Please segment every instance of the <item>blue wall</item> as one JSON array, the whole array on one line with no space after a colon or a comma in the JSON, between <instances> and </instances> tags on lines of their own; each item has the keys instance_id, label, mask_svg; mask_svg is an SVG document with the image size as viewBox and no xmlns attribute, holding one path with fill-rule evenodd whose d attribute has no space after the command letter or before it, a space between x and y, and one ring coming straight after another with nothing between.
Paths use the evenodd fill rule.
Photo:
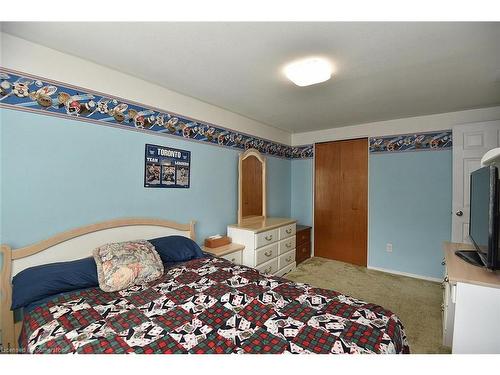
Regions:
<instances>
[{"instance_id":1,"label":"blue wall","mask_svg":"<svg viewBox=\"0 0 500 375\"><path fill-rule=\"evenodd\" d=\"M450 240L451 234L452 172L452 150L438 151L409 152L389 154L370 154L369 165L369 266L430 277L441 278L443 270L441 265L442 255L442 241ZM293 160L292 165L292 216L307 224L312 224L313 209L312 204L312 190L313 160ZM386 245L390 241L393 245L393 253L386 252Z\"/></svg>"},{"instance_id":2,"label":"blue wall","mask_svg":"<svg viewBox=\"0 0 500 375\"><path fill-rule=\"evenodd\" d=\"M452 150L440 151L412 152L393 154L370 155L369 216L369 266L377 267L425 276L440 278L443 272L442 261L442 242L451 238L452 170ZM386 252L386 245L390 241L393 245L393 253Z\"/></svg>"},{"instance_id":3,"label":"blue wall","mask_svg":"<svg viewBox=\"0 0 500 375\"><path fill-rule=\"evenodd\" d=\"M313 210L312 206L313 202L312 195L313 197L313 180L312 182L313 174L313 159L296 159L291 161L291 176L292 186L291 197L292 201L291 208L291 216L297 219L300 224L312 226L313 220L312 216L313 214Z\"/></svg>"},{"instance_id":4,"label":"blue wall","mask_svg":"<svg viewBox=\"0 0 500 375\"><path fill-rule=\"evenodd\" d=\"M181 222L196 219L197 242L201 242L206 236L218 233L225 233L227 225L237 221L237 151L203 144L52 117L0 109L1 129L1 242L16 247L27 245L71 228L113 218L136 216L165 218ZM144 149L146 143L165 145L192 151L191 176L191 187L187 189L148 189L143 187ZM274 216L291 216L291 161L268 156L268 213Z\"/></svg>"},{"instance_id":5,"label":"blue wall","mask_svg":"<svg viewBox=\"0 0 500 375\"><path fill-rule=\"evenodd\" d=\"M1 207L0 242L19 247L44 239L61 231L98 221L127 216L141 216L166 218L182 222L197 219L197 239L200 243L206 236L216 233L225 233L227 224L236 222L237 200L237 151L203 144L52 117L2 109L0 113L1 160L0 187ZM433 277L442 277L441 242L450 239L452 175L451 150L370 155L369 238L369 266ZM292 216L303 224L312 225L312 193L313 159L287 161L268 156L268 214L274 216ZM144 143L150 143L171 146L192 151L191 188L186 190L174 189L147 189L143 187ZM393 242L393 253L386 253L386 242Z\"/></svg>"}]
</instances>

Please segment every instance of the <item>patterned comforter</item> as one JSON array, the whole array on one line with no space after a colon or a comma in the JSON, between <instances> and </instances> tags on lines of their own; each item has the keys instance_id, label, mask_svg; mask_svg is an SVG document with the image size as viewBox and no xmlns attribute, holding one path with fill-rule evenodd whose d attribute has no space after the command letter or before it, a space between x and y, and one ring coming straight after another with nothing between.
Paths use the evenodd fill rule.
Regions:
<instances>
[{"instance_id":1,"label":"patterned comforter","mask_svg":"<svg viewBox=\"0 0 500 375\"><path fill-rule=\"evenodd\" d=\"M204 258L186 262L168 270L162 277L146 285L136 286L117 292L107 293L95 288L66 293L38 306L24 317L20 341L22 350L30 353L293 353L410 353L403 326L396 315L380 306L358 300L333 291L296 283L282 278L262 274L254 269L237 265L220 258Z\"/></svg>"}]
</instances>

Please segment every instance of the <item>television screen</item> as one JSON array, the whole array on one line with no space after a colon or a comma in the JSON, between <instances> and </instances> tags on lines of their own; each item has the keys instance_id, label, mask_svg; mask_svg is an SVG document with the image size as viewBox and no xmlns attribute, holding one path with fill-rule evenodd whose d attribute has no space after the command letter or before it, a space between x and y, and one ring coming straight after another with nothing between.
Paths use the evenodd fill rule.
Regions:
<instances>
[{"instance_id":1,"label":"television screen","mask_svg":"<svg viewBox=\"0 0 500 375\"><path fill-rule=\"evenodd\" d=\"M479 251L485 255L487 254L488 250L490 234L490 185L491 174L490 167L485 167L475 171L471 174L470 207L470 221L469 234L477 249Z\"/></svg>"}]
</instances>

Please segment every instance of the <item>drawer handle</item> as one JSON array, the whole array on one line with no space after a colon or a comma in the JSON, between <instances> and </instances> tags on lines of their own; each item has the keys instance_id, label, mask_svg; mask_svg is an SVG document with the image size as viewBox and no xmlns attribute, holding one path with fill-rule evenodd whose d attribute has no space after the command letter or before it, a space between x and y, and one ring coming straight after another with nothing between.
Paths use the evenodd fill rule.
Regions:
<instances>
[{"instance_id":1,"label":"drawer handle","mask_svg":"<svg viewBox=\"0 0 500 375\"><path fill-rule=\"evenodd\" d=\"M292 229L290 228L289 228L284 231L288 234L291 234L292 233Z\"/></svg>"},{"instance_id":2,"label":"drawer handle","mask_svg":"<svg viewBox=\"0 0 500 375\"><path fill-rule=\"evenodd\" d=\"M292 244L291 246L291 243L287 243L284 245L288 248L291 248Z\"/></svg>"},{"instance_id":3,"label":"drawer handle","mask_svg":"<svg viewBox=\"0 0 500 375\"><path fill-rule=\"evenodd\" d=\"M264 270L264 273L270 273L272 269L272 266L268 267L268 268Z\"/></svg>"},{"instance_id":4,"label":"drawer handle","mask_svg":"<svg viewBox=\"0 0 500 375\"><path fill-rule=\"evenodd\" d=\"M443 259L441 263L444 267L446 264L445 259Z\"/></svg>"},{"instance_id":5,"label":"drawer handle","mask_svg":"<svg viewBox=\"0 0 500 375\"><path fill-rule=\"evenodd\" d=\"M290 255L287 259L286 257L286 262L288 263L292 261L292 257Z\"/></svg>"},{"instance_id":6,"label":"drawer handle","mask_svg":"<svg viewBox=\"0 0 500 375\"><path fill-rule=\"evenodd\" d=\"M269 236L265 236L265 238L267 241L271 241L273 238L273 236L271 235L267 235Z\"/></svg>"},{"instance_id":7,"label":"drawer handle","mask_svg":"<svg viewBox=\"0 0 500 375\"><path fill-rule=\"evenodd\" d=\"M267 257L270 257L272 254L272 250L268 250L270 251L267 251L263 254Z\"/></svg>"}]
</instances>

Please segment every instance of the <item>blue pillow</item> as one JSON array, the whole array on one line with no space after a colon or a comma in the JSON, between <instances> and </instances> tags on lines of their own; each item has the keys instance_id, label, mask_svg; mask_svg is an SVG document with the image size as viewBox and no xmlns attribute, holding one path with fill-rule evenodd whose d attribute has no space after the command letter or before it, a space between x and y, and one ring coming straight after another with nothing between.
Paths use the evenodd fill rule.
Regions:
<instances>
[{"instance_id":1,"label":"blue pillow","mask_svg":"<svg viewBox=\"0 0 500 375\"><path fill-rule=\"evenodd\" d=\"M181 262L204 257L204 256L200 248L194 241L189 238L181 236L168 236L147 240L153 245L160 256L163 263L172 262Z\"/></svg>"},{"instance_id":2,"label":"blue pillow","mask_svg":"<svg viewBox=\"0 0 500 375\"><path fill-rule=\"evenodd\" d=\"M12 310L26 306L35 301L40 300L59 293L80 289L98 286L98 280L96 264L92 256L74 261L53 263L37 266L25 269L14 276L12 282L13 286L12 295Z\"/></svg>"}]
</instances>

